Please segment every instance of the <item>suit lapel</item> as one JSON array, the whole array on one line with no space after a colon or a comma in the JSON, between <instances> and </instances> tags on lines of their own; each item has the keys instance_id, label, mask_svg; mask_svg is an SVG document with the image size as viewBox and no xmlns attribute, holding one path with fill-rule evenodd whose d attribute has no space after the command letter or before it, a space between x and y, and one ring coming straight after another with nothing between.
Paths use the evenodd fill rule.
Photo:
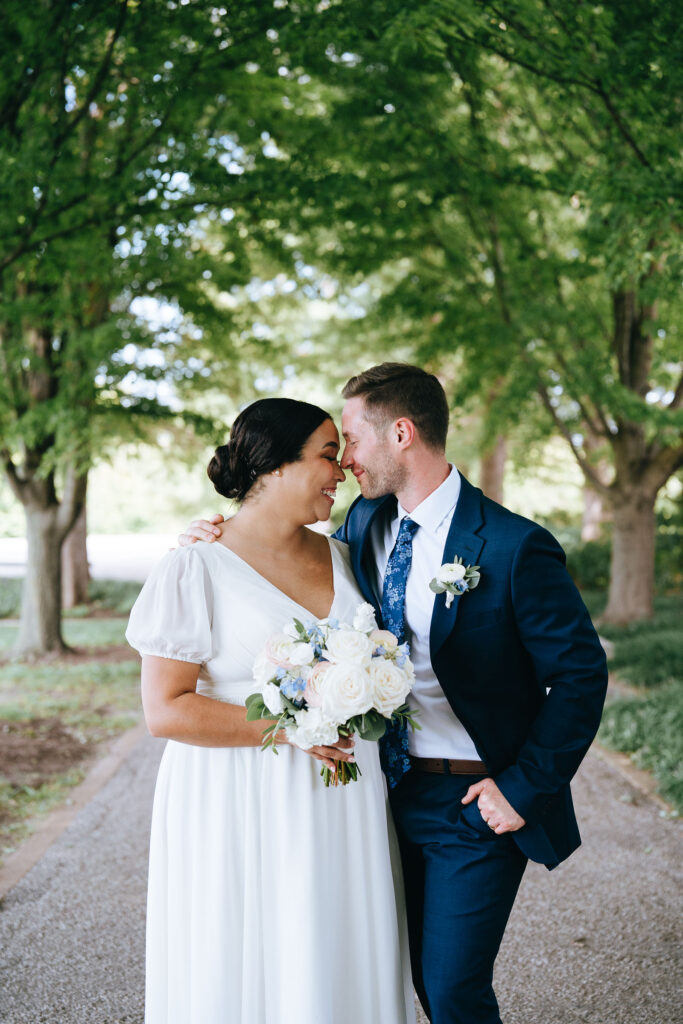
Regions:
<instances>
[{"instance_id":1,"label":"suit lapel","mask_svg":"<svg viewBox=\"0 0 683 1024\"><path fill-rule=\"evenodd\" d=\"M371 546L371 528L376 516L389 510L390 505L395 505L395 498L390 494L378 500L361 502L358 513L359 519L354 531L354 538L350 541L352 565L355 577L364 596L369 603L378 608L377 596L374 591L375 561Z\"/></svg>"},{"instance_id":2,"label":"suit lapel","mask_svg":"<svg viewBox=\"0 0 683 1024\"><path fill-rule=\"evenodd\" d=\"M456 556L460 557L465 565L477 564L485 540L477 534L484 524L482 508L482 492L472 486L461 474L461 490L443 551L442 564L453 562ZM455 626L460 603L467 594L454 598L450 608L446 608L446 592L435 596L430 633L430 651L432 664L437 653Z\"/></svg>"}]
</instances>

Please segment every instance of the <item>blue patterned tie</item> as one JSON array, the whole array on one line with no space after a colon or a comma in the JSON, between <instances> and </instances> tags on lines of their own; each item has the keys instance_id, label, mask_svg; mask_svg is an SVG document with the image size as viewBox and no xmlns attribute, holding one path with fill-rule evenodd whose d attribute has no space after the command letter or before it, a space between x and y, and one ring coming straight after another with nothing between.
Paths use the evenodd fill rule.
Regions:
<instances>
[{"instance_id":1,"label":"blue patterned tie","mask_svg":"<svg viewBox=\"0 0 683 1024\"><path fill-rule=\"evenodd\" d=\"M413 536L420 525L405 516L401 522L397 538L387 564L384 578L382 600L382 623L384 628L393 632L401 644L405 639L405 600L407 580L412 560L412 548ZM410 768L407 728L392 723L388 725L385 735L380 739L380 760L390 788L394 788L403 776Z\"/></svg>"}]
</instances>

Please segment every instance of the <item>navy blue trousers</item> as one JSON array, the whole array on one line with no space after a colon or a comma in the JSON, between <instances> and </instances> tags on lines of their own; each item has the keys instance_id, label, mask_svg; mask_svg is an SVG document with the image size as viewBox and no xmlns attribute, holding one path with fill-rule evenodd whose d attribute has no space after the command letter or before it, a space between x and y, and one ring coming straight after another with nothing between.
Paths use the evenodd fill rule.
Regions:
<instances>
[{"instance_id":1,"label":"navy blue trousers","mask_svg":"<svg viewBox=\"0 0 683 1024\"><path fill-rule=\"evenodd\" d=\"M391 804L400 843L406 892L412 971L417 994L432 1024L502 1024L492 985L494 963L527 861L509 834L498 836L484 823L475 802L465 806L460 801L472 783L481 780L481 776L444 776L411 770L391 793Z\"/></svg>"}]
</instances>

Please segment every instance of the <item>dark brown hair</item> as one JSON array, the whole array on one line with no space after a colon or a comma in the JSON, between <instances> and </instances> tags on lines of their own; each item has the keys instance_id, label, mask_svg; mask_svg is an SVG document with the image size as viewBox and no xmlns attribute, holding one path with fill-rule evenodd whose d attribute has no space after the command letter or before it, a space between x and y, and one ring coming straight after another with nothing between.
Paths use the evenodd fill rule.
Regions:
<instances>
[{"instance_id":1,"label":"dark brown hair","mask_svg":"<svg viewBox=\"0 0 683 1024\"><path fill-rule=\"evenodd\" d=\"M379 429L402 417L409 419L413 422L425 444L440 451L445 449L449 415L448 404L444 390L437 378L418 367L407 364L386 362L372 367L364 372L351 378L342 389L344 399L361 396L364 400L368 416Z\"/></svg>"},{"instance_id":2,"label":"dark brown hair","mask_svg":"<svg viewBox=\"0 0 683 1024\"><path fill-rule=\"evenodd\" d=\"M287 398L268 398L255 401L239 414L233 425L229 442L218 447L207 468L207 473L218 493L226 497L242 501L259 478L285 464L298 461L308 438L326 420L332 418L326 411L312 404Z\"/></svg>"}]
</instances>

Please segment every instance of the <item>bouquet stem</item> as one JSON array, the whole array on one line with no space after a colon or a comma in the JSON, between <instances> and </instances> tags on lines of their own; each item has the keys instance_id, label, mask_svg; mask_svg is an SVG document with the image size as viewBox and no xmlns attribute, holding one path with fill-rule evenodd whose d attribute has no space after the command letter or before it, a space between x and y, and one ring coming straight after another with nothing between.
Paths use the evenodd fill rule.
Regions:
<instances>
[{"instance_id":1,"label":"bouquet stem","mask_svg":"<svg viewBox=\"0 0 683 1024\"><path fill-rule=\"evenodd\" d=\"M333 771L325 765L321 769L320 774L326 787L341 785L345 785L352 781L356 781L362 773L355 762L335 761L336 771Z\"/></svg>"}]
</instances>

